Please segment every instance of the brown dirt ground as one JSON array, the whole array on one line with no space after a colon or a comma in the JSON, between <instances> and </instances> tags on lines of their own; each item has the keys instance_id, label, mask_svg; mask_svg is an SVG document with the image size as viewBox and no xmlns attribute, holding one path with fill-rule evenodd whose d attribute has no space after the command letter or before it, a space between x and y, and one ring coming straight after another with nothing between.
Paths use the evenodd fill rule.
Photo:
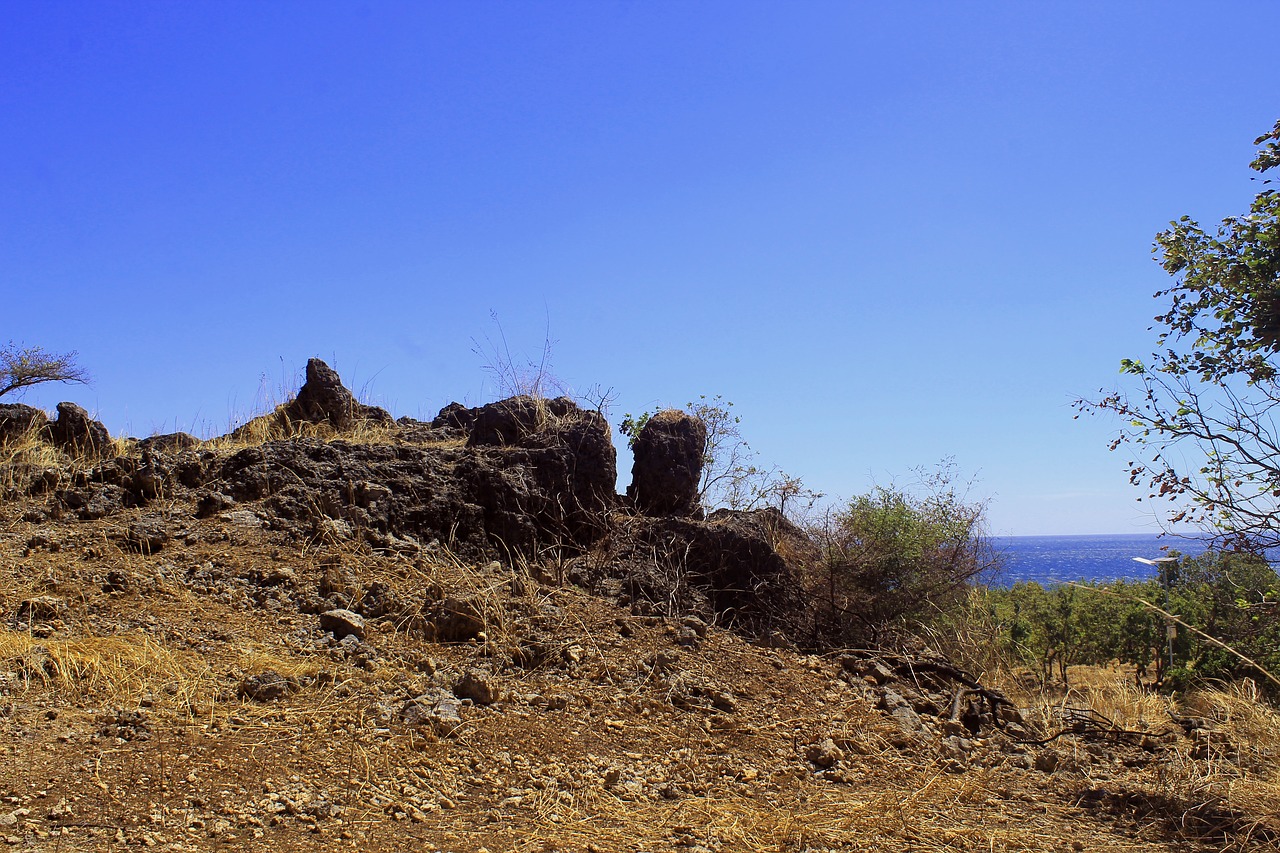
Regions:
<instances>
[{"instance_id":1,"label":"brown dirt ground","mask_svg":"<svg viewBox=\"0 0 1280 853\"><path fill-rule=\"evenodd\" d=\"M1152 713L1148 748L1064 736L1044 747L1023 747L994 735L960 762L941 753L937 734L909 734L873 705L874 694L844 678L835 659L757 646L712 626L694 646L680 643L681 620L633 615L578 590L541 584L500 564L468 566L440 549L425 557L381 556L348 546L320 547L217 519L195 520L185 504L165 508L173 538L153 556L123 549L117 536L136 510L93 521L24 522L26 499L0 503L0 840L18 850L232 849L401 851L663 851L982 850L1187 851L1280 849L1280 789L1273 746L1240 741L1244 729L1222 724L1226 746L1204 748ZM330 643L314 614L299 612L290 592L315 588L336 565L358 589L377 579L409 599L430 584L483 603L487 632L469 643L438 644L393 619L371 620L365 645L349 651ZM407 700L475 668L504 695L491 705L463 704L460 725L410 725L401 714ZM295 691L263 703L238 694L244 678L267 671L294 678ZM843 756L825 770L808 759L808 747L831 737ZM21 621L22 601L56 598L46 616ZM542 659L516 667L511 656L523 646Z\"/></svg>"}]
</instances>

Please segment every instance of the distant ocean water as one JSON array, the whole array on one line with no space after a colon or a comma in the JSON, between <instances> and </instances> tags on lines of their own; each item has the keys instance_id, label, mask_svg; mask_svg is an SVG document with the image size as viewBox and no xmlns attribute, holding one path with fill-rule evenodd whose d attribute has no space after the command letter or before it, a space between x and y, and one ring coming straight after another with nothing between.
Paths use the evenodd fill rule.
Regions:
<instances>
[{"instance_id":1,"label":"distant ocean water","mask_svg":"<svg viewBox=\"0 0 1280 853\"><path fill-rule=\"evenodd\" d=\"M1144 580L1154 576L1153 568L1137 562L1133 557L1158 558L1175 551L1183 555L1198 555L1204 552L1205 546L1193 540L1147 534L1119 535L1019 536L993 537L992 541L1005 566L1003 574L993 582L1006 587L1020 581L1035 581L1043 585L1072 581Z\"/></svg>"}]
</instances>

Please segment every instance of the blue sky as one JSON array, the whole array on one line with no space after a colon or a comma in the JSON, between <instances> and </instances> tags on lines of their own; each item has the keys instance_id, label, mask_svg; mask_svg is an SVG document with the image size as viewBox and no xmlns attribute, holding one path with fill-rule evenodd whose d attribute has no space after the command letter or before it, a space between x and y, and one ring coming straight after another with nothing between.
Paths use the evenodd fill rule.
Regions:
<instances>
[{"instance_id":1,"label":"blue sky","mask_svg":"<svg viewBox=\"0 0 1280 853\"><path fill-rule=\"evenodd\" d=\"M849 496L950 456L989 499L993 531L1013 534L1151 531L1154 521L1106 444L1116 424L1074 417L1070 401L1116 385L1120 358L1147 354L1164 274L1149 256L1153 234L1182 213L1210 222L1244 210L1253 194L1250 142L1280 118L1274 46L1280 3L919 3L593 2L155 3L7 2L0 34L0 338L79 352L92 386L41 386L20 400L49 408L67 398L94 410L114 433L221 432L285 396L308 356L325 357L366 400L424 419L453 399L479 405L498 393L473 343L503 331L515 357L536 357L550 335L555 373L572 389L613 388L613 416L718 393L731 400L757 453L831 496Z\"/></svg>"}]
</instances>

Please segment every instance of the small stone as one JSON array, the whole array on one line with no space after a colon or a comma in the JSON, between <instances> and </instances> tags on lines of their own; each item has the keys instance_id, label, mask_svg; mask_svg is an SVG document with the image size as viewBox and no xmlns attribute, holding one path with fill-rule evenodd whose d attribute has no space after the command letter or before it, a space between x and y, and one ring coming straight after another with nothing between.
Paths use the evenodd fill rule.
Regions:
<instances>
[{"instance_id":1,"label":"small stone","mask_svg":"<svg viewBox=\"0 0 1280 853\"><path fill-rule=\"evenodd\" d=\"M239 695L260 702L266 702L275 701L287 695L296 689L296 683L273 671L268 671L263 673L248 676L240 684L237 691Z\"/></svg>"},{"instance_id":2,"label":"small stone","mask_svg":"<svg viewBox=\"0 0 1280 853\"><path fill-rule=\"evenodd\" d=\"M51 596L40 596L24 600L19 603L17 612L19 620L34 621L39 621L57 618L66 609L66 603L64 599Z\"/></svg>"},{"instance_id":3,"label":"small stone","mask_svg":"<svg viewBox=\"0 0 1280 853\"><path fill-rule=\"evenodd\" d=\"M697 646L699 639L699 634L691 627L686 626L680 628L677 634L676 643L680 645L691 647Z\"/></svg>"},{"instance_id":4,"label":"small stone","mask_svg":"<svg viewBox=\"0 0 1280 853\"><path fill-rule=\"evenodd\" d=\"M319 619L322 630L329 631L340 639L352 635L358 639L364 639L365 633L365 625L364 618L351 610L343 609L336 609L321 613Z\"/></svg>"},{"instance_id":5,"label":"small stone","mask_svg":"<svg viewBox=\"0 0 1280 853\"><path fill-rule=\"evenodd\" d=\"M924 723L920 716L909 705L903 705L893 709L889 715L897 722L904 732L911 733L918 733L924 731Z\"/></svg>"},{"instance_id":6,"label":"small stone","mask_svg":"<svg viewBox=\"0 0 1280 853\"><path fill-rule=\"evenodd\" d=\"M263 520L255 513L249 510L234 510L220 514L221 520L225 521L238 526L260 529L265 526Z\"/></svg>"},{"instance_id":7,"label":"small stone","mask_svg":"<svg viewBox=\"0 0 1280 853\"><path fill-rule=\"evenodd\" d=\"M806 758L818 767L825 769L833 767L845 756L843 752L829 737L818 743L811 744L806 751Z\"/></svg>"},{"instance_id":8,"label":"small stone","mask_svg":"<svg viewBox=\"0 0 1280 853\"><path fill-rule=\"evenodd\" d=\"M683 627L693 630L699 638L705 638L708 630L708 624L697 616L690 615L685 617L681 623Z\"/></svg>"},{"instance_id":9,"label":"small stone","mask_svg":"<svg viewBox=\"0 0 1280 853\"><path fill-rule=\"evenodd\" d=\"M401 715L406 724L413 726L422 725L430 725L447 734L462 723L459 700L449 691L437 687L430 689L406 703L401 711Z\"/></svg>"},{"instance_id":10,"label":"small stone","mask_svg":"<svg viewBox=\"0 0 1280 853\"><path fill-rule=\"evenodd\" d=\"M453 694L460 699L469 699L477 704L484 705L489 705L499 700L501 695L500 689L490 674L478 669L468 669L453 686Z\"/></svg>"}]
</instances>

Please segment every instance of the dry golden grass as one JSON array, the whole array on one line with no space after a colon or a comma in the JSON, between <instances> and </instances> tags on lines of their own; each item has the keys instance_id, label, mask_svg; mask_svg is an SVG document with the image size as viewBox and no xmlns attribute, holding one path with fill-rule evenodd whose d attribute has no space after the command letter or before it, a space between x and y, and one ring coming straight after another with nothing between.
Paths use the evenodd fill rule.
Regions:
<instances>
[{"instance_id":1,"label":"dry golden grass","mask_svg":"<svg viewBox=\"0 0 1280 853\"><path fill-rule=\"evenodd\" d=\"M82 636L70 639L39 639L26 632L0 631L0 661L17 673L29 686L34 683L50 688L67 701L90 696L111 704L136 704L141 697L150 695L171 697L189 707L202 697L207 701L213 687L212 673L206 662L192 653L176 653L165 648L144 632L104 636Z\"/></svg>"},{"instance_id":2,"label":"dry golden grass","mask_svg":"<svg viewBox=\"0 0 1280 853\"><path fill-rule=\"evenodd\" d=\"M37 477L54 478L49 487L54 488L69 482L78 474L88 470L101 463L102 459L128 454L137 442L130 438L113 438L103 453L69 453L51 444L46 438L42 428L33 428L0 444L0 494L25 492Z\"/></svg>"},{"instance_id":3,"label":"dry golden grass","mask_svg":"<svg viewBox=\"0 0 1280 853\"><path fill-rule=\"evenodd\" d=\"M365 420L359 421L350 429L339 431L326 422L316 423L289 420L284 413L282 404L270 413L253 418L224 435L207 439L202 446L216 452L230 454L247 448L260 446L270 442L296 438L329 443L339 441L355 444L385 445L412 443L406 441L398 424ZM452 438L425 442L414 446L449 448L465 446L465 438Z\"/></svg>"}]
</instances>

